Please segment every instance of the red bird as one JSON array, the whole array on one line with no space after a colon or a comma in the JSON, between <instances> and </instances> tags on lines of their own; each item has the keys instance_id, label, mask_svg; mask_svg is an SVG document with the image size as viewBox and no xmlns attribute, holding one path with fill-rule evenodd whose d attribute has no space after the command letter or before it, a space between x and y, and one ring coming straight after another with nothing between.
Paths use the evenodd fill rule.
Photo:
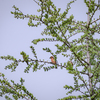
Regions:
<instances>
[{"instance_id":1,"label":"red bird","mask_svg":"<svg viewBox=\"0 0 100 100\"><path fill-rule=\"evenodd\" d=\"M50 57L52 63L55 64L56 64L56 62L53 56Z\"/></svg>"}]
</instances>

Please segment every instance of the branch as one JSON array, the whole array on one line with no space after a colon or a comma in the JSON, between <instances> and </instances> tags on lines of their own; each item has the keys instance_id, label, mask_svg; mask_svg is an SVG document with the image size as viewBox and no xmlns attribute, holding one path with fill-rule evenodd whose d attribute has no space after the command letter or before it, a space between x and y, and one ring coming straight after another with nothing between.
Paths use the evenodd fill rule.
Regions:
<instances>
[{"instance_id":1,"label":"branch","mask_svg":"<svg viewBox=\"0 0 100 100\"><path fill-rule=\"evenodd\" d=\"M60 41L54 38L40 38L42 39L38 38L40 39L34 39L32 42L32 43L37 44L37 42L45 42L43 41L52 42L56 42Z\"/></svg>"},{"instance_id":2,"label":"branch","mask_svg":"<svg viewBox=\"0 0 100 100\"><path fill-rule=\"evenodd\" d=\"M66 68L69 66L58 65L60 64L55 64L51 62L45 61L40 61L42 60L38 61L40 60L34 60L30 58L28 58L32 61L33 61L37 62L35 61L46 63L55 65Z\"/></svg>"},{"instance_id":3,"label":"branch","mask_svg":"<svg viewBox=\"0 0 100 100\"><path fill-rule=\"evenodd\" d=\"M67 38L64 36L64 34L61 29L60 26L58 25L58 21L57 24L61 32L61 31L66 41L66 42L64 42L68 47L71 48L71 46L70 43L67 41ZM79 59L79 57L77 57L76 53L74 51L72 51L79 61L83 64L83 66L85 66L87 68L87 66L84 65L81 60L83 60L84 62L89 65L85 60L81 58L81 60ZM77 34L77 33L76 34ZM67 43L66 42L67 42ZM68 43L68 44L67 43ZM69 45L68 44L69 44Z\"/></svg>"},{"instance_id":4,"label":"branch","mask_svg":"<svg viewBox=\"0 0 100 100\"><path fill-rule=\"evenodd\" d=\"M40 3L35 0L32 0L39 5L40 6L42 5L38 4Z\"/></svg>"},{"instance_id":5,"label":"branch","mask_svg":"<svg viewBox=\"0 0 100 100\"><path fill-rule=\"evenodd\" d=\"M86 28L86 26L81 24L82 23L75 22L77 21L71 21L82 26Z\"/></svg>"},{"instance_id":6,"label":"branch","mask_svg":"<svg viewBox=\"0 0 100 100\"><path fill-rule=\"evenodd\" d=\"M73 35L68 37L67 40L73 36L79 33L76 33L78 32L74 33Z\"/></svg>"},{"instance_id":7,"label":"branch","mask_svg":"<svg viewBox=\"0 0 100 100\"><path fill-rule=\"evenodd\" d=\"M5 80L4 85L6 85L15 91L16 91L16 95L19 96L19 94L18 94L17 90L13 86L10 85L11 84L6 81L6 78L4 78L4 76L2 76L4 81ZM25 98L26 100L30 100L27 98L24 95L20 93L20 95L22 98ZM33 97L31 97L31 100L36 100ZM9 92L13 94L12 92ZM15 94L15 93L14 94ZM29 95L30 96L30 95Z\"/></svg>"},{"instance_id":8,"label":"branch","mask_svg":"<svg viewBox=\"0 0 100 100\"><path fill-rule=\"evenodd\" d=\"M92 77L91 75L91 79L94 75L94 72L95 74L97 70L96 70L99 66L100 62L99 61L94 71Z\"/></svg>"},{"instance_id":9,"label":"branch","mask_svg":"<svg viewBox=\"0 0 100 100\"><path fill-rule=\"evenodd\" d=\"M58 26L58 27L60 30L63 36L63 35L67 43L65 43L70 48L70 44L65 36L60 26L59 26L58 22L56 22ZM67 44L68 43L68 44ZM69 44L69 45L68 45Z\"/></svg>"},{"instance_id":10,"label":"branch","mask_svg":"<svg viewBox=\"0 0 100 100\"><path fill-rule=\"evenodd\" d=\"M65 45L66 44L68 47L71 48L71 46L70 43L67 41L67 38L65 36L59 25L57 21L57 24L66 41L66 42L63 41ZM87 63L87 64L90 65L84 60L81 58L81 60L79 58L76 53L73 51L72 51L77 58L82 63L83 66L85 66L87 68L87 66L83 64L81 60L83 60L84 62ZM66 42L67 42L67 43ZM68 43L68 44L67 43ZM69 44L69 45L68 44Z\"/></svg>"},{"instance_id":11,"label":"branch","mask_svg":"<svg viewBox=\"0 0 100 100\"><path fill-rule=\"evenodd\" d=\"M82 74L88 75L90 74L80 71L78 71Z\"/></svg>"},{"instance_id":12,"label":"branch","mask_svg":"<svg viewBox=\"0 0 100 100\"><path fill-rule=\"evenodd\" d=\"M83 81L83 82L89 93L90 93L90 92L84 80L85 79L82 79L80 75L77 73L77 74L81 81ZM78 71L77 68L76 70Z\"/></svg>"},{"instance_id":13,"label":"branch","mask_svg":"<svg viewBox=\"0 0 100 100\"><path fill-rule=\"evenodd\" d=\"M78 91L85 95L89 97L90 96L85 93L79 90Z\"/></svg>"},{"instance_id":14,"label":"branch","mask_svg":"<svg viewBox=\"0 0 100 100\"><path fill-rule=\"evenodd\" d=\"M91 24L92 24L97 21L100 20L100 16L98 19L90 23Z\"/></svg>"},{"instance_id":15,"label":"branch","mask_svg":"<svg viewBox=\"0 0 100 100\"><path fill-rule=\"evenodd\" d=\"M98 5L97 7L92 14L92 15L88 24L89 27L90 24L92 23L90 23L95 13L98 8Z\"/></svg>"}]
</instances>

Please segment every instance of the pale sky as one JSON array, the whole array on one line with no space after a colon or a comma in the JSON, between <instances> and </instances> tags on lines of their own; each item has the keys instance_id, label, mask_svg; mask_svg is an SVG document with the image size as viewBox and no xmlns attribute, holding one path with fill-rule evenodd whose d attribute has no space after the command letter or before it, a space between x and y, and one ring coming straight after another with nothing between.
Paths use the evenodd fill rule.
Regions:
<instances>
[{"instance_id":1,"label":"pale sky","mask_svg":"<svg viewBox=\"0 0 100 100\"><path fill-rule=\"evenodd\" d=\"M56 51L56 48L54 46L55 43L45 42L38 43L38 45L35 45L30 42L34 39L41 38L46 38L46 36L41 36L41 32L43 31L44 27L45 26L37 27L29 27L28 24L28 19L23 19L25 20L19 19L15 19L14 16L10 12L15 10L11 7L14 5L20 9L24 14L36 14L38 15L37 9L39 8L37 4L32 0L0 0L0 49L0 56L5 56L9 55L13 56L18 59L22 59L22 57L20 54L21 51L23 51L27 53L32 59L33 55L30 48L31 45L35 47L38 58L42 60L44 59L46 61L50 61L49 56L50 58L51 54L44 51L41 49L48 47L54 52ZM3 68L7 65L10 64L10 61L1 60L0 58L0 72L4 73L6 78L10 81L11 80L13 80L17 83L19 83L21 77L26 80L24 84L31 93L39 100L56 100L61 98L66 97L67 90L66 90L62 87L67 84L68 85L74 85L73 76L74 75L70 75L66 69L62 69L58 68L59 69L53 69L45 73L43 69L39 70L36 72L32 72L32 69L30 69L29 73L24 73L24 70L27 65L22 63L21 62L15 72L11 72L11 70L10 69L6 70ZM69 13L68 16L69 17L72 13L75 17L73 18L77 20L87 21L87 16L86 14L87 8L85 5L84 0L77 0L73 5L72 3L72 8ZM67 3L71 0L52 0L57 7L57 8L61 8L61 11L62 13L65 9L67 5ZM58 62L61 63L65 62L68 60L60 55L58 55ZM99 14L100 16L100 11L99 10L95 16L97 18ZM79 93L75 93L74 91L73 95L77 95ZM0 97L1 100L5 100L5 98L2 98ZM78 38L78 35L77 37L74 38Z\"/></svg>"}]
</instances>

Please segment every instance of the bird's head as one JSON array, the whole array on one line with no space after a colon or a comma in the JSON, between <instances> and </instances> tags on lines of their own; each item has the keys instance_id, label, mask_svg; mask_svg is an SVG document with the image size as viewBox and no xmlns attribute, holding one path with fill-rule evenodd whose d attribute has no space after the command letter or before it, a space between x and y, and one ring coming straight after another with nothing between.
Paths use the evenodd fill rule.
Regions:
<instances>
[{"instance_id":1,"label":"bird's head","mask_svg":"<svg viewBox=\"0 0 100 100\"><path fill-rule=\"evenodd\" d=\"M50 59L53 59L55 57L51 56Z\"/></svg>"}]
</instances>

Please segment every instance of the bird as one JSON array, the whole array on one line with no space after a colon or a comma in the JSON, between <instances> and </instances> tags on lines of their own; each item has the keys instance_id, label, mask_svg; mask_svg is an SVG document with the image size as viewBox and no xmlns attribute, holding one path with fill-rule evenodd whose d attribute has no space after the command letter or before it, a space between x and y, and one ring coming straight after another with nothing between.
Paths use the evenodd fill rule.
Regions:
<instances>
[{"instance_id":1,"label":"bird","mask_svg":"<svg viewBox=\"0 0 100 100\"><path fill-rule=\"evenodd\" d=\"M73 65L72 61L69 61L69 62L73 67Z\"/></svg>"},{"instance_id":2,"label":"bird","mask_svg":"<svg viewBox=\"0 0 100 100\"><path fill-rule=\"evenodd\" d=\"M68 73L73 74L74 73L73 64L71 60L67 62L67 67L66 68L68 71Z\"/></svg>"},{"instance_id":3,"label":"bird","mask_svg":"<svg viewBox=\"0 0 100 100\"><path fill-rule=\"evenodd\" d=\"M56 62L53 56L50 57L52 63L55 64L56 64Z\"/></svg>"}]
</instances>

